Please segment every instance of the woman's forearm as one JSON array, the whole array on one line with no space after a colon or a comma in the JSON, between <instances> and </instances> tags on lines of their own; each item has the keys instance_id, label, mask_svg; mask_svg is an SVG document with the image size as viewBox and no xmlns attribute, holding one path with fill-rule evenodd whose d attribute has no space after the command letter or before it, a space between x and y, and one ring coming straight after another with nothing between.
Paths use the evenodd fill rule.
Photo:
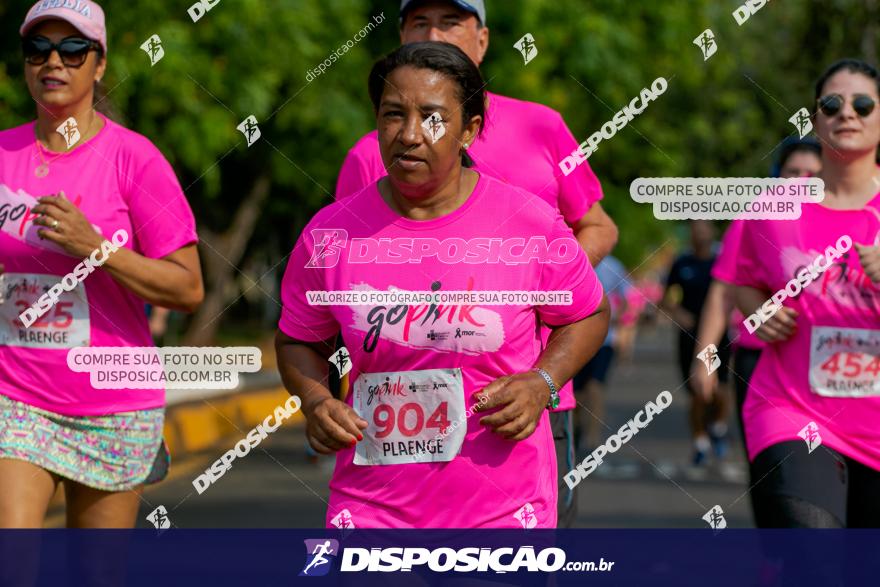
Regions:
<instances>
[{"instance_id":1,"label":"woman's forearm","mask_svg":"<svg viewBox=\"0 0 880 587\"><path fill-rule=\"evenodd\" d=\"M111 253L102 267L119 283L152 305L188 312L194 311L202 301L204 292L197 251L194 244L180 249L161 259L151 259L121 246L115 253Z\"/></svg>"},{"instance_id":2,"label":"woman's forearm","mask_svg":"<svg viewBox=\"0 0 880 587\"><path fill-rule=\"evenodd\" d=\"M703 349L710 344L719 345L727 328L729 317L734 307L733 290L734 286L718 280L712 280L701 314L697 336L697 349Z\"/></svg>"},{"instance_id":3,"label":"woman's forearm","mask_svg":"<svg viewBox=\"0 0 880 587\"><path fill-rule=\"evenodd\" d=\"M276 336L276 351L278 368L286 389L293 395L299 396L302 401L303 412L308 415L313 407L325 399L333 398L327 384L329 369L328 359L333 352L333 344L336 338L316 343L305 343L291 338L280 332Z\"/></svg>"},{"instance_id":4,"label":"woman's forearm","mask_svg":"<svg viewBox=\"0 0 880 587\"><path fill-rule=\"evenodd\" d=\"M610 313L607 298L603 296L602 302L596 312L580 321L567 325L553 328L547 344L536 365L549 373L556 384L560 386L573 377L600 348L608 332Z\"/></svg>"},{"instance_id":5,"label":"woman's forearm","mask_svg":"<svg viewBox=\"0 0 880 587\"><path fill-rule=\"evenodd\" d=\"M758 308L767 300L768 294L758 289L747 286L736 286L735 291L735 298L736 304L741 313L747 317L755 313Z\"/></svg>"},{"instance_id":6,"label":"woman's forearm","mask_svg":"<svg viewBox=\"0 0 880 587\"><path fill-rule=\"evenodd\" d=\"M611 253L618 240L619 232L614 222L602 208L599 202L596 202L579 222L571 227L582 248L586 253L593 268L605 257Z\"/></svg>"}]
</instances>

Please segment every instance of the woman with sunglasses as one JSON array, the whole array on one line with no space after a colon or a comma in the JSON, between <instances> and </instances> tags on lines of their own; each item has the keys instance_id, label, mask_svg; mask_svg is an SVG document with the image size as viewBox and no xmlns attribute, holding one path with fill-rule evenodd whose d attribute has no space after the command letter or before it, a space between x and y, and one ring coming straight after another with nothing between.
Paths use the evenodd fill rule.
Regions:
<instances>
[{"instance_id":1,"label":"woman with sunglasses","mask_svg":"<svg viewBox=\"0 0 880 587\"><path fill-rule=\"evenodd\" d=\"M745 222L735 274L737 304L746 317L758 311L777 291L788 288L788 298L755 332L766 344L753 374L743 410L747 447L755 481L751 493L758 527L880 527L880 286L880 174L876 162L880 130L880 75L871 65L850 58L833 64L818 81L815 90L817 111L813 116L814 128L822 144L822 177L826 188L823 202L803 205L799 220Z\"/></svg>"},{"instance_id":2,"label":"woman with sunglasses","mask_svg":"<svg viewBox=\"0 0 880 587\"><path fill-rule=\"evenodd\" d=\"M404 45L374 65L369 77L369 91L377 117L379 149L388 174L358 194L324 208L307 225L293 251L282 284L283 309L277 339L278 365L288 390L302 397L309 442L318 453L337 453L327 516L328 527L553 528L557 517L557 479L554 444L547 409L558 406L558 390L599 348L608 328L607 301L586 256L557 211L537 197L469 169L466 151L482 128L485 112L485 84L476 66L462 50L449 43L421 42ZM502 291L566 290L572 296L570 305L557 298L541 306L527 298L471 300L463 304L404 297L403 292L472 292L474 297ZM345 402L333 398L327 387L328 360L339 332L350 355L352 390ZM399 299L367 305L343 298L333 305L316 304L313 294L329 290L360 296L395 294ZM540 320L553 328L548 346L541 353Z\"/></svg>"},{"instance_id":3,"label":"woman with sunglasses","mask_svg":"<svg viewBox=\"0 0 880 587\"><path fill-rule=\"evenodd\" d=\"M149 474L161 442L164 414L164 389L98 389L91 386L88 373L73 372L66 363L69 350L76 347L152 347L144 303L187 311L197 308L203 296L193 215L170 165L150 141L95 112L95 86L105 73L107 44L103 10L94 2L82 0L75 3L37 2L27 14L21 29L26 84L36 104L37 121L0 132L0 297L0 527L41 527L50 500L60 482L64 483L69 527L132 527L138 511L140 487ZM28 310L60 282L65 288L37 313ZM74 270L87 258L103 259L105 264L90 271Z\"/></svg>"}]
</instances>

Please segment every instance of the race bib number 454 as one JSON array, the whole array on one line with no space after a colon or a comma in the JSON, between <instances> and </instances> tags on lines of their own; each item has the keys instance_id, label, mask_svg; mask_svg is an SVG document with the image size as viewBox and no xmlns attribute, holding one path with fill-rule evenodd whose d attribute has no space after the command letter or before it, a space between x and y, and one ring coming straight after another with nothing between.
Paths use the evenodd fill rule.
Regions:
<instances>
[{"instance_id":1,"label":"race bib number 454","mask_svg":"<svg viewBox=\"0 0 880 587\"><path fill-rule=\"evenodd\" d=\"M89 308L84 285L80 283L72 292L62 292L57 303L27 328L19 319L19 315L33 304L50 288L61 280L61 276L45 274L5 273L2 281L4 289L0 309L0 345L34 348L63 349L89 345L90 324L89 317Z\"/></svg>"},{"instance_id":2,"label":"race bib number 454","mask_svg":"<svg viewBox=\"0 0 880 587\"><path fill-rule=\"evenodd\" d=\"M364 432L364 440L357 444L354 460L355 465L376 465L444 462L450 461L458 454L466 434L466 426L455 424L465 421L465 407L461 369L433 369L428 370L381 373L361 373L353 385L353 408L370 424Z\"/></svg>"},{"instance_id":3,"label":"race bib number 454","mask_svg":"<svg viewBox=\"0 0 880 587\"><path fill-rule=\"evenodd\" d=\"M809 376L811 390L816 394L828 397L853 397L880 396L880 330L828 327L813 327L811 334L810 367Z\"/></svg>"}]
</instances>

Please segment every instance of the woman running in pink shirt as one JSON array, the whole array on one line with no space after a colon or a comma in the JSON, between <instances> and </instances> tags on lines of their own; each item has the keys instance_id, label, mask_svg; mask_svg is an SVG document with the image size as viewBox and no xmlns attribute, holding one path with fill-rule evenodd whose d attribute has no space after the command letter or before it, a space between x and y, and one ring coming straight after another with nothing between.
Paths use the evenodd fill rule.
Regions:
<instances>
[{"instance_id":1,"label":"woman running in pink shirt","mask_svg":"<svg viewBox=\"0 0 880 587\"><path fill-rule=\"evenodd\" d=\"M466 152L482 128L484 113L484 83L476 66L459 48L447 43L412 43L399 48L374 66L369 79L370 95L376 111L380 151L389 175L358 193L320 210L304 229L292 253L282 285L283 308L277 341L279 368L288 389L302 397L310 444L322 454L337 453L327 516L328 527L553 528L557 521L557 470L547 408L558 404L558 388L572 377L598 349L608 328L608 311L600 283L560 213L538 197L471 170ZM323 290L368 295L410 292L472 292L483 297L483 303L425 303L415 300L359 305L320 305L314 296ZM328 360L339 332L351 361L352 391L344 402L333 398L327 388ZM572 303L523 301L502 305L489 301L494 291L567 292ZM554 328L549 343L542 352L539 321Z\"/></svg>"},{"instance_id":2,"label":"woman running in pink shirt","mask_svg":"<svg viewBox=\"0 0 880 587\"><path fill-rule=\"evenodd\" d=\"M761 324L755 332L766 344L752 378L743 410L747 447L756 482L751 491L758 527L880 527L880 287L880 174L876 162L880 130L880 77L872 65L849 59L834 63L816 83L814 126L823 146L821 178L826 182L824 202L804 205L797 221L749 221L744 224L735 278L738 307L752 324Z\"/></svg>"},{"instance_id":3,"label":"woman running in pink shirt","mask_svg":"<svg viewBox=\"0 0 880 587\"><path fill-rule=\"evenodd\" d=\"M95 389L88 374L70 370L66 356L75 347L152 347L144 303L191 312L201 303L203 293L193 214L170 165L148 139L117 124L95 110L95 88L105 72L107 45L104 12L95 2L37 2L28 12L21 29L25 80L37 107L37 121L0 132L0 347L0 528L40 528L58 484L64 482L68 526L92 528L133 527L138 510L141 487L147 480L161 445L165 404L164 389ZM58 292L59 283L65 287L39 317L29 310L46 293ZM83 259L103 259L103 265L84 271Z\"/></svg>"}]
</instances>

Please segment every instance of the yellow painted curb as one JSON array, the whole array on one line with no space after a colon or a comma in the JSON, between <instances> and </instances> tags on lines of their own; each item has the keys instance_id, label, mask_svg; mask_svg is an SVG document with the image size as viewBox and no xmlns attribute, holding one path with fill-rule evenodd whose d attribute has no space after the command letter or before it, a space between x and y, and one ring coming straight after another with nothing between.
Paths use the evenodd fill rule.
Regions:
<instances>
[{"instance_id":1,"label":"yellow painted curb","mask_svg":"<svg viewBox=\"0 0 880 587\"><path fill-rule=\"evenodd\" d=\"M290 395L284 388L279 386L273 389L249 392L241 392L173 406L167 408L164 431L166 442L173 457L178 457L212 447L227 437L244 435L260 423L279 406L283 406ZM303 412L297 411L284 425L301 425L304 421Z\"/></svg>"}]
</instances>

